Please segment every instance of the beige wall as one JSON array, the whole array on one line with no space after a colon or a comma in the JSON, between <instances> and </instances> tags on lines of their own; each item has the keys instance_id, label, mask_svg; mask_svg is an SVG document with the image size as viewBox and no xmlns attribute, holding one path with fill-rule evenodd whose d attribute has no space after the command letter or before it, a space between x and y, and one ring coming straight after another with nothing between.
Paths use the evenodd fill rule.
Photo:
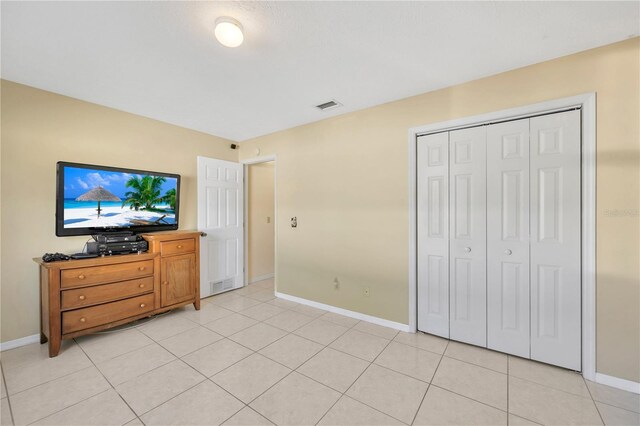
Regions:
<instances>
[{"instance_id":1,"label":"beige wall","mask_svg":"<svg viewBox=\"0 0 640 426\"><path fill-rule=\"evenodd\" d=\"M227 140L134 115L2 80L1 85L1 247L1 338L3 342L39 333L38 269L30 258L42 256L44 252L80 252L87 237L71 237L59 238L55 236L55 214L56 162L60 160L161 171L181 174L180 229L196 229L196 155L237 161L237 152L230 149Z\"/></svg>"},{"instance_id":2,"label":"beige wall","mask_svg":"<svg viewBox=\"0 0 640 426\"><path fill-rule=\"evenodd\" d=\"M274 171L274 162L252 164L247 167L248 191L248 277L250 282L255 278L273 274L275 265L274 258Z\"/></svg>"},{"instance_id":3,"label":"beige wall","mask_svg":"<svg viewBox=\"0 0 640 426\"><path fill-rule=\"evenodd\" d=\"M590 92L597 93L597 372L640 382L640 227L638 215L640 196L640 38L627 41L333 118L243 142L240 149L240 158L251 157L258 146L263 155L277 154L278 162L278 219L276 265L278 291L402 323L408 323L408 173L407 130L412 127ZM298 216L298 229L289 228L288 221L291 216ZM363 287L371 287L371 297L363 297ZM333 288L334 276L340 279L340 289Z\"/></svg>"}]
</instances>

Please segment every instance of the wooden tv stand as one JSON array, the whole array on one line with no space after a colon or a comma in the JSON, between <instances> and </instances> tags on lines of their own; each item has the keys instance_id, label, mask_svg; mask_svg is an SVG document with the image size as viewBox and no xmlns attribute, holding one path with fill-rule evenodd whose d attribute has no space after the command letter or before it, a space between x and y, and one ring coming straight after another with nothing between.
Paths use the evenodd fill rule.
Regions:
<instances>
[{"instance_id":1,"label":"wooden tv stand","mask_svg":"<svg viewBox=\"0 0 640 426\"><path fill-rule=\"evenodd\" d=\"M177 231L142 235L149 244L149 253L118 255L86 259L45 263L39 258L33 259L40 267L41 343L49 342L49 357L58 356L62 339L69 339L113 327L192 303L196 310L200 310L199 271L199 232Z\"/></svg>"}]
</instances>

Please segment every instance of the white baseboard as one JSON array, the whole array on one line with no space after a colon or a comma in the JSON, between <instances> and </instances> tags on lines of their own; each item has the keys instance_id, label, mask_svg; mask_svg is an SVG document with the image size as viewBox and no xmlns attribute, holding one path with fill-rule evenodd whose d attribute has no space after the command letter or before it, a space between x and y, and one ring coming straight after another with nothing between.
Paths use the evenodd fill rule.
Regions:
<instances>
[{"instance_id":1,"label":"white baseboard","mask_svg":"<svg viewBox=\"0 0 640 426\"><path fill-rule=\"evenodd\" d=\"M269 279L274 278L274 273L269 273L271 274L267 274L251 278L248 283L251 284L256 282L265 280Z\"/></svg>"},{"instance_id":2,"label":"white baseboard","mask_svg":"<svg viewBox=\"0 0 640 426\"><path fill-rule=\"evenodd\" d=\"M34 343L40 343L40 334L35 334L29 336L5 342L0 343L0 351L3 351L12 349Z\"/></svg>"},{"instance_id":3,"label":"white baseboard","mask_svg":"<svg viewBox=\"0 0 640 426\"><path fill-rule=\"evenodd\" d=\"M309 300L283 293L275 292L275 296L282 299L291 301L316 308L364 321L383 326L406 332L409 332L409 325L395 322L361 313Z\"/></svg>"},{"instance_id":4,"label":"white baseboard","mask_svg":"<svg viewBox=\"0 0 640 426\"><path fill-rule=\"evenodd\" d=\"M630 392L640 394L640 383L620 378L599 373L596 373L595 378L595 382L601 384L609 386Z\"/></svg>"}]
</instances>

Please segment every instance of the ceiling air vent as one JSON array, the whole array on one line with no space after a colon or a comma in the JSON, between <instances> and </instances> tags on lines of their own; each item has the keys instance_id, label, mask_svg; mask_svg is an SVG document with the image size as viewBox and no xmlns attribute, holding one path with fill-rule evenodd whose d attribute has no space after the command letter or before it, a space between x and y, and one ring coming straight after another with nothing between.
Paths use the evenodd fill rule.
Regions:
<instances>
[{"instance_id":1,"label":"ceiling air vent","mask_svg":"<svg viewBox=\"0 0 640 426\"><path fill-rule=\"evenodd\" d=\"M342 104L334 100L330 100L330 101L317 105L315 107L323 111L341 106Z\"/></svg>"}]
</instances>

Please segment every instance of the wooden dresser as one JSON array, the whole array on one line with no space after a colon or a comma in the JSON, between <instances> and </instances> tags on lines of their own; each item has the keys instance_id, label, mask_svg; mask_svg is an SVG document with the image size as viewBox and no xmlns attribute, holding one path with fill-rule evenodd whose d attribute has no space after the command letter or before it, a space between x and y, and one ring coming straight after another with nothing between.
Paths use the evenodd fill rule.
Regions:
<instances>
[{"instance_id":1,"label":"wooden dresser","mask_svg":"<svg viewBox=\"0 0 640 426\"><path fill-rule=\"evenodd\" d=\"M52 358L59 353L61 340L76 337L116 326L191 303L200 310L199 281L199 232L178 231L149 234L144 234L143 238L149 242L149 253L108 256L96 258L45 263L39 258L34 259L40 266L41 330L41 343L49 342L49 354Z\"/></svg>"}]
</instances>

